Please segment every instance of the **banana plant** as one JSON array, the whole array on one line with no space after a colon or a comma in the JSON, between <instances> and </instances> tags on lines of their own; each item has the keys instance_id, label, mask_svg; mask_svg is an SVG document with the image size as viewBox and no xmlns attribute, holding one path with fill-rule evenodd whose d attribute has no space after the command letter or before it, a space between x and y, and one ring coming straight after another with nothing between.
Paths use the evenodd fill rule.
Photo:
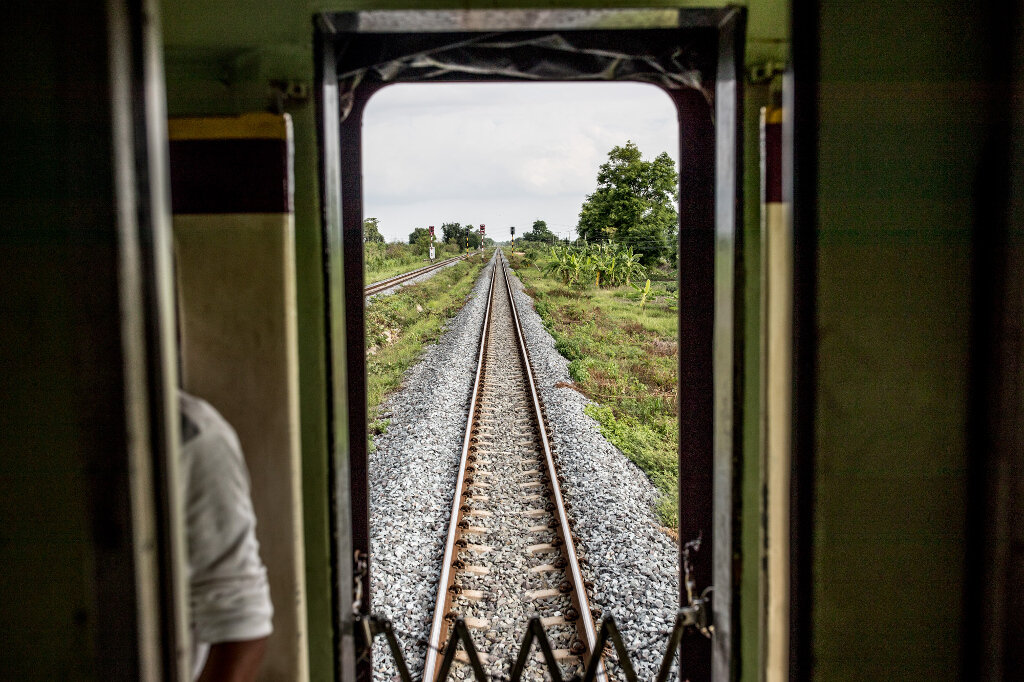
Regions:
<instances>
[{"instance_id":1,"label":"banana plant","mask_svg":"<svg viewBox=\"0 0 1024 682\"><path fill-rule=\"evenodd\" d=\"M640 310L644 311L646 303L651 291L651 280L647 279L644 287L635 284L631 284L632 287L642 294L639 301Z\"/></svg>"}]
</instances>

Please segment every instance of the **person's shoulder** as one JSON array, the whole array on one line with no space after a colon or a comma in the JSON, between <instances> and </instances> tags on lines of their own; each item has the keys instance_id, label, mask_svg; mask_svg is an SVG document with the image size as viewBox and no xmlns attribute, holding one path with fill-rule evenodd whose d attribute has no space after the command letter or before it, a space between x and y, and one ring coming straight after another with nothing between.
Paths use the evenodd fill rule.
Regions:
<instances>
[{"instance_id":1,"label":"person's shoulder","mask_svg":"<svg viewBox=\"0 0 1024 682\"><path fill-rule=\"evenodd\" d=\"M182 443L186 444L204 436L214 435L225 436L232 440L236 439L234 430L219 412L209 403L201 398L179 390L179 408L182 422L181 429Z\"/></svg>"}]
</instances>

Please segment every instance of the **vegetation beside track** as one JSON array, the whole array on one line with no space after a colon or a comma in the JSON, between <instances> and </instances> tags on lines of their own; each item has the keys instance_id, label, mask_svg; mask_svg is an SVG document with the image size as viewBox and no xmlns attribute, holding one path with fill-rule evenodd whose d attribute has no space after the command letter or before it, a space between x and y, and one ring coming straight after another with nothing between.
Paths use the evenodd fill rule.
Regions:
<instances>
[{"instance_id":1,"label":"vegetation beside track","mask_svg":"<svg viewBox=\"0 0 1024 682\"><path fill-rule=\"evenodd\" d=\"M377 407L388 394L400 386L403 374L421 356L424 346L438 339L444 324L461 310L481 270L486 263L486 254L477 253L465 261L441 270L427 280L406 286L393 294L375 297L367 303L365 318L366 327L367 399L371 434L383 432L387 423L377 421Z\"/></svg>"},{"instance_id":2,"label":"vegetation beside track","mask_svg":"<svg viewBox=\"0 0 1024 682\"><path fill-rule=\"evenodd\" d=\"M412 245L395 242L389 243L365 242L364 247L364 284L368 285L430 264L426 250ZM466 249L450 244L438 243L436 247L436 260L441 260L464 253Z\"/></svg>"},{"instance_id":3,"label":"vegetation beside track","mask_svg":"<svg viewBox=\"0 0 1024 682\"><path fill-rule=\"evenodd\" d=\"M554 263L559 255L548 249L532 249L509 259L562 355L570 361L569 372L575 388L595 402L585 410L599 424L603 435L643 470L662 494L656 509L664 526L678 527L678 411L677 390L678 356L677 284L674 271L650 269L642 282L598 288L595 278L567 284Z\"/></svg>"}]
</instances>

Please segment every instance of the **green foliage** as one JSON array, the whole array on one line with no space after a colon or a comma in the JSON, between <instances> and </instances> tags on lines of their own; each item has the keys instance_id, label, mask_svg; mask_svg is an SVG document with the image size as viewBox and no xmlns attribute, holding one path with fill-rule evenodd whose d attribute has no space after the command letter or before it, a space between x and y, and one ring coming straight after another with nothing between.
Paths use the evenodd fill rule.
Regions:
<instances>
[{"instance_id":1,"label":"green foliage","mask_svg":"<svg viewBox=\"0 0 1024 682\"><path fill-rule=\"evenodd\" d=\"M677 478L678 424L677 386L678 368L678 339L677 298L667 287L675 288L675 277L666 273L656 279L652 271L649 285L605 286L609 276L602 274L602 287L583 291L544 275L535 268L522 267L517 272L535 303L535 307L555 341L555 348L569 361L568 370L574 387L596 403L586 409L598 423L605 437L643 470L661 494L654 509L665 526L676 526L678 515ZM594 249L589 255L595 263L612 259ZM638 313L638 302L644 305L643 316ZM614 259L617 265L623 261L620 255Z\"/></svg>"},{"instance_id":2,"label":"green foliage","mask_svg":"<svg viewBox=\"0 0 1024 682\"><path fill-rule=\"evenodd\" d=\"M577 359L570 362L567 368L570 376L576 383L584 383L589 380L589 373L587 370L586 362L581 359Z\"/></svg>"},{"instance_id":3,"label":"green foliage","mask_svg":"<svg viewBox=\"0 0 1024 682\"><path fill-rule=\"evenodd\" d=\"M407 286L394 294L376 297L367 303L365 311L367 394L371 431L378 432L387 427L386 421L374 422L376 408L386 395L400 385L402 375L419 357L425 344L437 339L444 324L462 308L477 276L485 264L483 256L475 254L463 262L440 271L433 277L417 284Z\"/></svg>"},{"instance_id":4,"label":"green foliage","mask_svg":"<svg viewBox=\"0 0 1024 682\"><path fill-rule=\"evenodd\" d=\"M644 470L661 493L656 508L665 526L674 527L678 526L678 511L675 500L678 483L678 466L674 451L663 448L664 432L657 427L631 416L617 417L612 407L592 403L584 406L584 412L598 423L602 435Z\"/></svg>"},{"instance_id":5,"label":"green foliage","mask_svg":"<svg viewBox=\"0 0 1024 682\"><path fill-rule=\"evenodd\" d=\"M364 257L365 283L375 282L425 265L428 247L427 241L412 245L396 242L388 243L368 242L364 244ZM447 245L442 244L437 247L437 258L443 258L463 253L465 249L460 249L454 244Z\"/></svg>"},{"instance_id":6,"label":"green foliage","mask_svg":"<svg viewBox=\"0 0 1024 682\"><path fill-rule=\"evenodd\" d=\"M379 219L371 217L363 219L363 239L364 243L384 243L385 239L379 230Z\"/></svg>"},{"instance_id":7,"label":"green foliage","mask_svg":"<svg viewBox=\"0 0 1024 682\"><path fill-rule=\"evenodd\" d=\"M629 140L624 147L614 147L609 153L609 160L599 167L596 191L588 196L580 212L578 230L582 239L594 242L608 242L631 247L640 257L640 262L647 266L654 265L664 258L672 258L675 252L678 216L675 206L678 199L676 165L664 151L652 161L643 161L640 149Z\"/></svg>"},{"instance_id":8,"label":"green foliage","mask_svg":"<svg viewBox=\"0 0 1024 682\"><path fill-rule=\"evenodd\" d=\"M413 247L397 242L389 244L382 242L371 241L364 243L364 266L366 282L376 281L400 272L413 269L423 264L415 252Z\"/></svg>"},{"instance_id":9,"label":"green foliage","mask_svg":"<svg viewBox=\"0 0 1024 682\"><path fill-rule=\"evenodd\" d=\"M633 278L645 276L646 270L640 263L640 256L629 247L606 243L575 246L551 247L551 259L544 268L545 272L555 277L568 286L578 288L587 288L592 285L608 287L615 287L630 283Z\"/></svg>"},{"instance_id":10,"label":"green foliage","mask_svg":"<svg viewBox=\"0 0 1024 682\"><path fill-rule=\"evenodd\" d=\"M651 287L651 280L647 278L645 286L641 288L639 285L632 285L641 295L639 302L639 305L642 311L646 304L648 296L650 295Z\"/></svg>"},{"instance_id":11,"label":"green foliage","mask_svg":"<svg viewBox=\"0 0 1024 682\"><path fill-rule=\"evenodd\" d=\"M558 334L555 345L555 349L562 355L572 361L580 360L583 356L582 348L578 340L570 336Z\"/></svg>"},{"instance_id":12,"label":"green foliage","mask_svg":"<svg viewBox=\"0 0 1024 682\"><path fill-rule=\"evenodd\" d=\"M481 237L477 228L471 224L462 225L452 222L452 223L443 223L441 227L444 243L454 244L464 250L467 246L467 236L469 249L479 249L481 242Z\"/></svg>"},{"instance_id":13,"label":"green foliage","mask_svg":"<svg viewBox=\"0 0 1024 682\"><path fill-rule=\"evenodd\" d=\"M557 240L556 235L550 231L545 221L539 219L533 222L532 230L523 234L521 238L524 241L529 242L552 243Z\"/></svg>"},{"instance_id":14,"label":"green foliage","mask_svg":"<svg viewBox=\"0 0 1024 682\"><path fill-rule=\"evenodd\" d=\"M429 246L429 231L425 228L421 227L417 227L410 233L408 241L409 245L418 245L423 244Z\"/></svg>"}]
</instances>

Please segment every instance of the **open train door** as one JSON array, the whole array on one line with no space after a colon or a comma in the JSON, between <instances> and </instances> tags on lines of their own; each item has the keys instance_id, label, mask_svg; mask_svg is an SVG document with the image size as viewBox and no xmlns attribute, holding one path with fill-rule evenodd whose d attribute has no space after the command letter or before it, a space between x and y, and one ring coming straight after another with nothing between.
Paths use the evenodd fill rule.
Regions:
<instances>
[{"instance_id":1,"label":"open train door","mask_svg":"<svg viewBox=\"0 0 1024 682\"><path fill-rule=\"evenodd\" d=\"M373 93L389 84L414 82L579 81L629 80L658 84L676 103L680 130L679 289L680 566L680 602L692 623L680 643L681 678L700 681L732 678L736 645L734 588L741 570L735 537L737 464L741 461L743 312L742 259L742 81L745 9L376 11L324 14L315 19L328 349L330 476L332 553L336 680L370 679L367 615L371 614L367 462L366 375L362 340L364 336L361 125L364 107Z\"/></svg>"}]
</instances>

